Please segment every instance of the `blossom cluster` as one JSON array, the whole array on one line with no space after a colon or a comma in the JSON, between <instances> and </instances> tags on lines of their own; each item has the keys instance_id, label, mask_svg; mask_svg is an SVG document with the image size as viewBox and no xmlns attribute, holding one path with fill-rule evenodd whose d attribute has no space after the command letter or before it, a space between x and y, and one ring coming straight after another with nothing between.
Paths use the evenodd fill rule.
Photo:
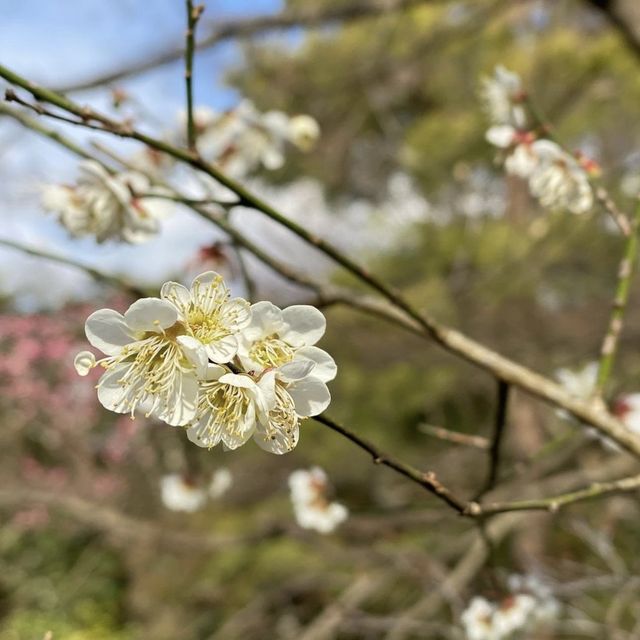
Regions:
<instances>
[{"instance_id":1,"label":"blossom cluster","mask_svg":"<svg viewBox=\"0 0 640 640\"><path fill-rule=\"evenodd\" d=\"M42 203L45 209L56 214L60 222L73 237L92 236L100 243L109 240L117 240L137 244L145 242L158 233L163 212L162 204L156 199L142 201L136 194L146 193L150 191L149 180L139 172L129 172L112 174L95 161L86 161L79 164L80 176L75 185L46 185L42 191Z\"/></svg>"},{"instance_id":2,"label":"blossom cluster","mask_svg":"<svg viewBox=\"0 0 640 640\"><path fill-rule=\"evenodd\" d=\"M146 147L132 157L129 164L136 169L123 172L113 172L92 159L79 164L79 177L74 185L49 184L42 187L41 199L44 209L57 215L59 221L73 237L92 236L100 243L109 240L138 244L148 241L161 230L160 221L168 214L167 204L160 199L168 194L152 185L152 180L163 179L174 164L171 156ZM275 170L283 167L287 143L307 153L315 146L320 134L319 124L309 115L290 116L280 111L259 112L250 101L245 100L233 109L219 113L207 107L198 107L193 111L199 151L203 158L217 166L230 176L240 179L260 168ZM169 141L181 145L185 144L186 113L179 117L179 129L168 134Z\"/></svg>"},{"instance_id":3,"label":"blossom cluster","mask_svg":"<svg viewBox=\"0 0 640 640\"><path fill-rule=\"evenodd\" d=\"M481 93L484 105L492 125L485 135L489 142L503 151L505 168L508 173L527 180L531 194L547 209L566 209L577 215L588 211L593 207L594 195L589 179L589 172L597 171L595 163L581 155L575 158L554 141L538 135L529 121L524 104L526 97L519 76L499 65L492 76L483 79Z\"/></svg>"},{"instance_id":4,"label":"blossom cluster","mask_svg":"<svg viewBox=\"0 0 640 640\"><path fill-rule=\"evenodd\" d=\"M229 469L221 468L214 472L208 487L205 487L195 479L183 474L175 473L167 474L161 478L160 485L162 502L166 508L173 511L193 513L203 508L208 499L217 499L223 496L229 489L234 481Z\"/></svg>"},{"instance_id":5,"label":"blossom cluster","mask_svg":"<svg viewBox=\"0 0 640 640\"><path fill-rule=\"evenodd\" d=\"M233 109L220 113L206 107L197 107L194 111L194 122L198 136L198 149L205 159L216 164L230 176L241 178L258 169L277 170L285 164L285 148L288 143L303 151L308 152L315 146L320 134L319 124L309 115L298 115L291 117L283 112L274 110L262 113L249 100L243 100ZM184 131L186 124L186 114L182 113L180 119L180 131Z\"/></svg>"},{"instance_id":6,"label":"blossom cluster","mask_svg":"<svg viewBox=\"0 0 640 640\"><path fill-rule=\"evenodd\" d=\"M582 400L587 400L592 397L596 387L599 367L596 361L585 364L582 368L573 370L566 368L557 369L555 376L566 391L571 395ZM611 411L627 429L640 435L640 393L620 394L612 404ZM589 437L600 442L604 448L616 452L620 451L620 447L612 440L591 427L585 430ZM564 412L558 412L563 418L568 415Z\"/></svg>"},{"instance_id":7,"label":"blossom cluster","mask_svg":"<svg viewBox=\"0 0 640 640\"><path fill-rule=\"evenodd\" d=\"M479 595L473 598L461 616L461 620L467 640L513 640L549 627L559 614L560 606L549 588L534 575L525 576L515 575L510 577L508 582L510 591L509 595L498 602L492 602Z\"/></svg>"},{"instance_id":8,"label":"blossom cluster","mask_svg":"<svg viewBox=\"0 0 640 640\"><path fill-rule=\"evenodd\" d=\"M104 407L114 412L134 414L139 410L170 425L185 427L190 440L202 447L211 448L222 442L227 449L235 449L253 438L262 449L279 454L292 450L298 442L300 419L320 414L330 403L330 395L326 383L335 377L337 369L331 355L313 345L324 335L326 321L322 313L310 305L295 305L282 309L265 300L252 305L242 298L232 298L221 276L210 270L197 276L189 288L174 282L164 283L159 298L142 298L133 303L123 315L112 309L99 309L87 318L85 332L90 344L106 356L98 361L90 351L80 352L75 359L76 369L81 376L100 364L105 370L97 385L98 399Z\"/></svg>"},{"instance_id":9,"label":"blossom cluster","mask_svg":"<svg viewBox=\"0 0 640 640\"><path fill-rule=\"evenodd\" d=\"M330 502L327 497L329 487L327 475L320 467L314 467L308 470L298 470L293 472L289 478L290 495L296 520L300 527L314 530L320 533L326 534L331 532L348 517L348 509L343 505L336 502Z\"/></svg>"}]
</instances>

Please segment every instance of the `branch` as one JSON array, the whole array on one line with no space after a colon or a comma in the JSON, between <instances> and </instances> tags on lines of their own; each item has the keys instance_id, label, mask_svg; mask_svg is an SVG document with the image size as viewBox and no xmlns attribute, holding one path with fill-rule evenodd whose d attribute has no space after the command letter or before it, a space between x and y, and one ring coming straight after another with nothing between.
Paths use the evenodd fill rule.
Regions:
<instances>
[{"instance_id":1,"label":"branch","mask_svg":"<svg viewBox=\"0 0 640 640\"><path fill-rule=\"evenodd\" d=\"M0 238L0 245L14 249L21 252L35 257L42 258L79 269L85 272L98 282L106 284L125 291L131 295L137 297L143 297L149 294L146 291L131 284L125 280L115 275L107 274L81 262L71 258L26 245L9 239Z\"/></svg>"},{"instance_id":2,"label":"branch","mask_svg":"<svg viewBox=\"0 0 640 640\"><path fill-rule=\"evenodd\" d=\"M598 405L583 401L571 396L558 384L512 361L456 331L438 323L430 317L419 312L400 295L329 243L321 239L287 218L247 189L226 176L216 168L187 150L178 148L137 131L127 124L114 121L87 107L81 107L64 96L38 86L0 65L0 76L30 92L36 99L45 101L78 117L78 125L96 128L92 123L97 122L103 126L102 130L126 138L134 139L175 158L210 176L239 196L240 204L257 210L286 228L329 257L351 274L376 291L401 312L415 329L458 356L490 372L494 377L521 388L549 403L567 410L581 421L595 427L599 431L636 456L640 458L640 437L630 431L615 418ZM397 315L391 315L397 322Z\"/></svg>"},{"instance_id":3,"label":"branch","mask_svg":"<svg viewBox=\"0 0 640 640\"><path fill-rule=\"evenodd\" d=\"M299 27L311 28L340 22L372 19L396 11L409 9L415 6L427 4L427 0L372 0L370 1L354 1L339 7L300 11L285 11L279 14L260 16L254 18L239 20L230 20L216 25L207 36L195 44L195 50L204 50L229 39L247 37L271 31ZM169 64L185 57L186 48L176 47L155 54L147 58L99 76L57 87L56 91L64 93L95 88L141 74L160 66Z\"/></svg>"},{"instance_id":4,"label":"branch","mask_svg":"<svg viewBox=\"0 0 640 640\"><path fill-rule=\"evenodd\" d=\"M418 430L426 434L441 440L460 445L486 450L490 449L490 444L488 440L481 436L472 435L451 430L438 426L426 424L419 424Z\"/></svg>"},{"instance_id":5,"label":"branch","mask_svg":"<svg viewBox=\"0 0 640 640\"><path fill-rule=\"evenodd\" d=\"M491 444L488 471L487 478L484 486L474 499L477 501L486 493L492 490L495 486L497 480L500 462L501 445L506 422L508 398L509 394L509 385L502 380L498 378L497 383L496 418L495 419L494 431Z\"/></svg>"},{"instance_id":6,"label":"branch","mask_svg":"<svg viewBox=\"0 0 640 640\"><path fill-rule=\"evenodd\" d=\"M556 512L562 507L576 502L598 498L609 494L633 491L640 488L640 474L615 481L607 482L596 482L585 488L575 491L545 498L499 503L490 503L482 506L482 515L487 516L499 513L529 510L543 510L551 512Z\"/></svg>"},{"instance_id":7,"label":"branch","mask_svg":"<svg viewBox=\"0 0 640 640\"><path fill-rule=\"evenodd\" d=\"M617 9L616 3L611 0L585 0L588 4L597 9L604 15L614 29L616 29L622 37L623 41L630 53L640 60L640 40L631 25L625 20Z\"/></svg>"},{"instance_id":8,"label":"branch","mask_svg":"<svg viewBox=\"0 0 640 640\"><path fill-rule=\"evenodd\" d=\"M438 480L434 471L423 472L378 449L377 446L326 416L323 414L312 418L316 421L326 426L340 434L370 454L375 464L381 464L390 468L421 486L444 502L462 515L470 515L467 502L456 497Z\"/></svg>"},{"instance_id":9,"label":"branch","mask_svg":"<svg viewBox=\"0 0 640 640\"><path fill-rule=\"evenodd\" d=\"M608 328L601 347L600 360L595 394L600 397L611 373L620 335L623 327L624 316L628 301L631 287L631 282L635 273L638 259L638 234L640 230L640 201L637 205L630 234L626 240L623 256L618 268L618 279L613 306Z\"/></svg>"}]
</instances>

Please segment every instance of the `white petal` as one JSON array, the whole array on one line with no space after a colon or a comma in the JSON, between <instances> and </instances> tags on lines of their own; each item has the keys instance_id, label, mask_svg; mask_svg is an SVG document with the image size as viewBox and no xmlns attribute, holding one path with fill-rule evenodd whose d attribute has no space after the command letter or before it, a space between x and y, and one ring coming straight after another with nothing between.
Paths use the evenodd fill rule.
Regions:
<instances>
[{"instance_id":1,"label":"white petal","mask_svg":"<svg viewBox=\"0 0 640 640\"><path fill-rule=\"evenodd\" d=\"M154 416L172 426L182 426L186 425L193 420L196 414L196 410L199 390L199 384L195 374L189 373L184 374L175 374L181 376L181 384L176 384L173 396L166 407L153 413Z\"/></svg>"},{"instance_id":2,"label":"white petal","mask_svg":"<svg viewBox=\"0 0 640 640\"><path fill-rule=\"evenodd\" d=\"M294 402L296 411L301 417L315 416L321 413L327 408L330 403L331 399L330 393L326 385L321 381L313 376L309 376L303 380L291 384L287 389Z\"/></svg>"},{"instance_id":3,"label":"white petal","mask_svg":"<svg viewBox=\"0 0 640 640\"><path fill-rule=\"evenodd\" d=\"M238 425L239 433L224 430L222 434L222 440L224 444L228 449L233 450L243 445L250 439L254 432L256 427L256 418L254 405L250 404L247 409L247 413L243 417L242 422Z\"/></svg>"},{"instance_id":4,"label":"white petal","mask_svg":"<svg viewBox=\"0 0 640 640\"><path fill-rule=\"evenodd\" d=\"M201 433L206 433L206 420L202 420L194 425L187 428L187 436L190 441L199 446L205 448L212 448L220 443L222 432L218 431L212 434L207 434L207 437L202 437Z\"/></svg>"},{"instance_id":5,"label":"white petal","mask_svg":"<svg viewBox=\"0 0 640 640\"><path fill-rule=\"evenodd\" d=\"M248 326L251 320L251 308L249 302L242 298L234 298L223 304L220 312L226 326L233 331L238 331Z\"/></svg>"},{"instance_id":6,"label":"white petal","mask_svg":"<svg viewBox=\"0 0 640 640\"><path fill-rule=\"evenodd\" d=\"M160 295L162 299L172 303L182 314L187 309L191 300L190 290L178 283L174 282L167 282L162 286Z\"/></svg>"},{"instance_id":7,"label":"white petal","mask_svg":"<svg viewBox=\"0 0 640 640\"><path fill-rule=\"evenodd\" d=\"M299 360L296 353L296 359L278 368L278 378L285 382L293 382L307 377L315 368L315 363L309 359L305 359Z\"/></svg>"},{"instance_id":8,"label":"white petal","mask_svg":"<svg viewBox=\"0 0 640 640\"><path fill-rule=\"evenodd\" d=\"M189 336L178 336L176 340L182 348L183 352L191 364L195 367L198 377L202 379L207 375L208 357L204 346L200 341L193 337Z\"/></svg>"},{"instance_id":9,"label":"white petal","mask_svg":"<svg viewBox=\"0 0 640 640\"><path fill-rule=\"evenodd\" d=\"M268 412L275 407L277 400L275 389L276 374L275 370L270 370L263 374L257 384L257 389L253 396L260 416L268 414Z\"/></svg>"},{"instance_id":10,"label":"white petal","mask_svg":"<svg viewBox=\"0 0 640 640\"><path fill-rule=\"evenodd\" d=\"M510 146L514 140L515 130L511 125L496 125L491 127L490 127L485 136L487 141L497 147L502 148L506 148Z\"/></svg>"},{"instance_id":11,"label":"white petal","mask_svg":"<svg viewBox=\"0 0 640 640\"><path fill-rule=\"evenodd\" d=\"M74 366L77 373L81 376L85 376L96 366L96 362L94 354L88 351L82 351L75 356L74 361Z\"/></svg>"},{"instance_id":12,"label":"white petal","mask_svg":"<svg viewBox=\"0 0 640 640\"><path fill-rule=\"evenodd\" d=\"M298 347L313 345L323 336L326 326L326 320L323 314L315 307L308 305L293 305L283 310L282 313L286 328L278 334L285 342Z\"/></svg>"},{"instance_id":13,"label":"white petal","mask_svg":"<svg viewBox=\"0 0 640 640\"><path fill-rule=\"evenodd\" d=\"M253 379L247 375L231 373L226 373L218 379L222 383L241 388L245 388L254 390L257 389L257 386Z\"/></svg>"},{"instance_id":14,"label":"white petal","mask_svg":"<svg viewBox=\"0 0 640 640\"><path fill-rule=\"evenodd\" d=\"M178 311L172 304L164 300L157 298L142 298L133 303L125 313L124 318L128 326L134 331L154 331L159 332L174 325L178 319Z\"/></svg>"},{"instance_id":15,"label":"white petal","mask_svg":"<svg viewBox=\"0 0 640 640\"><path fill-rule=\"evenodd\" d=\"M315 363L315 367L310 374L324 382L332 381L336 377L337 371L337 365L331 356L325 351L314 346L308 346L301 349L296 352L296 359L301 358L309 360Z\"/></svg>"},{"instance_id":16,"label":"white petal","mask_svg":"<svg viewBox=\"0 0 640 640\"><path fill-rule=\"evenodd\" d=\"M283 431L277 431L273 437L267 437L265 429L259 424L254 434L254 440L259 447L264 450L274 454L281 455L289 452L295 448L299 440L299 427L297 426L288 434Z\"/></svg>"},{"instance_id":17,"label":"white petal","mask_svg":"<svg viewBox=\"0 0 640 640\"><path fill-rule=\"evenodd\" d=\"M238 342L236 336L232 335L228 335L215 341L205 345L206 353L211 360L217 363L223 364L232 361L238 350Z\"/></svg>"},{"instance_id":18,"label":"white petal","mask_svg":"<svg viewBox=\"0 0 640 640\"><path fill-rule=\"evenodd\" d=\"M270 302L266 301L262 301L251 305L251 319L250 323L243 333L247 340L258 340L278 332L284 327L283 323L282 310Z\"/></svg>"},{"instance_id":19,"label":"white petal","mask_svg":"<svg viewBox=\"0 0 640 640\"><path fill-rule=\"evenodd\" d=\"M192 282L191 287L192 292L199 286L205 286L209 284L214 281L218 281L222 284L224 281L221 275L214 271L208 271L200 274L195 277Z\"/></svg>"},{"instance_id":20,"label":"white petal","mask_svg":"<svg viewBox=\"0 0 640 640\"><path fill-rule=\"evenodd\" d=\"M91 314L87 319L85 325L85 331L87 338L91 345L95 347L107 355L115 355L119 354L123 346L132 342L135 338L133 333L127 325L122 315L114 310L110 309L100 309Z\"/></svg>"},{"instance_id":21,"label":"white petal","mask_svg":"<svg viewBox=\"0 0 640 640\"><path fill-rule=\"evenodd\" d=\"M227 373L227 369L219 365L215 364L208 364L207 367L206 373L204 377L205 381L213 381L217 380L221 377Z\"/></svg>"},{"instance_id":22,"label":"white petal","mask_svg":"<svg viewBox=\"0 0 640 640\"><path fill-rule=\"evenodd\" d=\"M119 383L121 379L129 367L129 365L125 364L113 368L107 371L99 380L97 392L98 399L102 406L111 411L118 413L127 413L130 409L122 403L127 391L128 390Z\"/></svg>"}]
</instances>

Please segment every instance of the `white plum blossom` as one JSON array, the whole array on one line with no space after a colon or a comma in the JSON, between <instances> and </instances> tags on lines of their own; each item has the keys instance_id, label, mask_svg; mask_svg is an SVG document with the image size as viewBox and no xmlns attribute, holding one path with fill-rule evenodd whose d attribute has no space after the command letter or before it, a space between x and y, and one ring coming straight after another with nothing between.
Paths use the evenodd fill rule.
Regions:
<instances>
[{"instance_id":1,"label":"white plum blossom","mask_svg":"<svg viewBox=\"0 0 640 640\"><path fill-rule=\"evenodd\" d=\"M241 178L262 167L268 170L277 170L284 165L286 144L290 143L299 149L306 152L313 148L320 134L319 124L309 115L300 115L290 117L283 112L275 110L261 113L250 100L243 100L235 108L222 113L218 113L206 107L197 107L194 111L194 122L198 138L198 147L201 153L207 160L216 164L232 177ZM182 112L179 118L182 137L186 124L186 114Z\"/></svg>"},{"instance_id":2,"label":"white plum blossom","mask_svg":"<svg viewBox=\"0 0 640 640\"><path fill-rule=\"evenodd\" d=\"M495 605L484 598L476 595L471 601L469 605L461 615L461 621L467 640L497 640L498 637L493 628L493 617L496 609Z\"/></svg>"},{"instance_id":3,"label":"white plum blossom","mask_svg":"<svg viewBox=\"0 0 640 640\"><path fill-rule=\"evenodd\" d=\"M251 305L251 321L242 334L239 350L239 357L245 368L260 371L269 367L278 367L299 358L310 360L316 363L315 375L326 381L333 379L336 371L335 364L330 356L320 349L313 347L324 334L326 327L326 319L318 309L309 305L293 305L283 310L269 302L263 301Z\"/></svg>"},{"instance_id":4,"label":"white plum blossom","mask_svg":"<svg viewBox=\"0 0 640 640\"><path fill-rule=\"evenodd\" d=\"M187 330L203 347L207 358L216 363L226 363L232 360L238 350L238 334L249 324L251 317L249 302L241 298L231 298L222 276L212 270L199 275L194 279L189 289L176 282L165 283L161 290L161 298L169 302L178 310L180 320L185 326Z\"/></svg>"},{"instance_id":5,"label":"white plum blossom","mask_svg":"<svg viewBox=\"0 0 640 640\"><path fill-rule=\"evenodd\" d=\"M549 588L534 576L511 576L508 581L510 593L499 602L492 602L480 596L475 596L461 616L461 621L467 640L511 640L518 638L531 637L530 633L536 633L544 628L548 629L551 624L559 616L560 606Z\"/></svg>"},{"instance_id":6,"label":"white plum blossom","mask_svg":"<svg viewBox=\"0 0 640 640\"><path fill-rule=\"evenodd\" d=\"M45 209L57 214L60 222L73 237L94 236L99 243L112 239L136 244L147 241L158 233L160 228L159 221L166 211L166 207L155 199L144 202L134 194L150 192L150 185L148 179L140 173L133 172L110 174L99 163L92 161L85 161L80 164L80 177L75 185L48 185L42 188L42 203Z\"/></svg>"},{"instance_id":7,"label":"white plum blossom","mask_svg":"<svg viewBox=\"0 0 640 640\"><path fill-rule=\"evenodd\" d=\"M292 117L288 124L288 138L292 144L302 151L307 152L312 150L316 144L320 136L320 128L316 120L310 116L305 114Z\"/></svg>"},{"instance_id":8,"label":"white plum blossom","mask_svg":"<svg viewBox=\"0 0 640 640\"><path fill-rule=\"evenodd\" d=\"M586 364L580 369L561 368L555 371L554 375L566 392L573 396L582 400L587 400L594 392L597 380L599 364L595 360Z\"/></svg>"},{"instance_id":9,"label":"white plum blossom","mask_svg":"<svg viewBox=\"0 0 640 640\"><path fill-rule=\"evenodd\" d=\"M197 276L189 288L175 282L163 284L160 298L143 298L133 303L123 315L111 309L102 309L91 314L86 322L85 331L90 344L106 356L98 360L89 350L79 353L73 361L78 374L85 376L97 365L106 370L97 384L98 398L104 407L114 412L135 414L138 409L171 425L185 427L189 439L201 447L211 448L221 443L229 451L237 448L253 438L260 447L274 454L284 454L298 445L300 420L322 413L332 399L326 383L335 377L337 369L331 355L313 345L324 333L326 321L321 312L309 305L298 305L282 310L266 301L252 306L243 298L232 298L221 276L211 270Z\"/></svg>"},{"instance_id":10,"label":"white plum blossom","mask_svg":"<svg viewBox=\"0 0 640 640\"><path fill-rule=\"evenodd\" d=\"M197 408L194 418L188 426L187 434L190 440L201 447L212 448L222 442L227 449L232 450L246 443L255 433L258 421L265 421L268 413L275 404L275 373L267 372L256 381L251 375L243 373L238 374L229 372L221 365L209 365L208 370L201 384Z\"/></svg>"},{"instance_id":11,"label":"white plum blossom","mask_svg":"<svg viewBox=\"0 0 640 640\"><path fill-rule=\"evenodd\" d=\"M537 198L542 206L551 209L567 209L571 212L577 214L587 212L592 208L594 199L592 189L586 172L576 159L567 153L557 144L549 140L542 139L532 143L531 148L537 160L535 167L529 177L529 185L532 195Z\"/></svg>"},{"instance_id":12,"label":"white plum blossom","mask_svg":"<svg viewBox=\"0 0 640 640\"><path fill-rule=\"evenodd\" d=\"M493 75L484 77L481 82L481 98L488 116L492 123L496 125L509 125L515 128L522 129L526 124L526 112L522 103L524 94L520 77L515 73L507 70L504 66L500 65L495 68Z\"/></svg>"},{"instance_id":13,"label":"white plum blossom","mask_svg":"<svg viewBox=\"0 0 640 640\"><path fill-rule=\"evenodd\" d=\"M290 495L294 510L294 515L299 526L306 529L311 529L324 534L331 533L336 527L347 519L349 510L343 505L336 502L329 502L327 498L328 486L328 480L325 472L318 467L314 467L309 470L296 470L289 477Z\"/></svg>"},{"instance_id":14,"label":"white plum blossom","mask_svg":"<svg viewBox=\"0 0 640 640\"><path fill-rule=\"evenodd\" d=\"M616 400L613 406L613 414L632 432L640 434L640 393L633 393L619 396Z\"/></svg>"},{"instance_id":15,"label":"white plum blossom","mask_svg":"<svg viewBox=\"0 0 640 640\"><path fill-rule=\"evenodd\" d=\"M163 503L166 508L173 511L193 513L203 508L207 500L207 493L193 481L189 478L181 474L174 473L166 475L161 478L161 498Z\"/></svg>"},{"instance_id":16,"label":"white plum blossom","mask_svg":"<svg viewBox=\"0 0 640 640\"><path fill-rule=\"evenodd\" d=\"M231 487L233 483L233 477L229 469L222 467L224 468L217 469L213 474L209 485L208 492L210 498L215 499L221 498Z\"/></svg>"},{"instance_id":17,"label":"white plum blossom","mask_svg":"<svg viewBox=\"0 0 640 640\"><path fill-rule=\"evenodd\" d=\"M117 413L133 413L139 408L171 425L184 425L194 417L198 392L196 367L203 365L196 360L199 345L195 339L182 333L177 309L168 302L157 298L142 298L132 304L123 315L111 309L102 309L90 314L85 325L85 333L91 345L107 356L95 363L88 352L83 352L75 358L76 369L80 375L86 375L91 367L99 365L106 369L97 386L99 402L106 408Z\"/></svg>"}]
</instances>

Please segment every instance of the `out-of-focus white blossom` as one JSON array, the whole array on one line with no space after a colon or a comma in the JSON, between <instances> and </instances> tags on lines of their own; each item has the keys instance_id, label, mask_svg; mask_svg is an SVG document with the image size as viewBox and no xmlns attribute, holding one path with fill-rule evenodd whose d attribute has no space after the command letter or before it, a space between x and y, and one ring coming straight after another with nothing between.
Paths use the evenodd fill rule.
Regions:
<instances>
[{"instance_id":1,"label":"out-of-focus white blossom","mask_svg":"<svg viewBox=\"0 0 640 640\"><path fill-rule=\"evenodd\" d=\"M560 606L549 588L537 578L533 576L511 576L508 582L511 593L498 602L492 602L480 596L475 596L461 616L461 621L467 640L513 640L517 638L534 637L530 635L550 626L560 613Z\"/></svg>"},{"instance_id":2,"label":"out-of-focus white blossom","mask_svg":"<svg viewBox=\"0 0 640 640\"><path fill-rule=\"evenodd\" d=\"M526 124L526 112L522 104L522 100L524 95L520 78L517 74L500 65L495 68L493 75L484 77L481 82L481 98L489 119L496 125L508 125L520 129L524 128Z\"/></svg>"},{"instance_id":3,"label":"out-of-focus white blossom","mask_svg":"<svg viewBox=\"0 0 640 640\"><path fill-rule=\"evenodd\" d=\"M529 178L529 184L532 195L537 198L542 206L552 209L566 209L573 213L578 214L589 211L593 205L593 192L586 172L575 158L568 154L557 144L548 140L538 140L532 143L531 147L538 161Z\"/></svg>"},{"instance_id":4,"label":"out-of-focus white blossom","mask_svg":"<svg viewBox=\"0 0 640 640\"><path fill-rule=\"evenodd\" d=\"M166 475L161 479L161 498L163 503L166 508L173 511L193 513L203 508L207 499L207 493L195 483L185 476L178 473Z\"/></svg>"},{"instance_id":5,"label":"out-of-focus white blossom","mask_svg":"<svg viewBox=\"0 0 640 640\"><path fill-rule=\"evenodd\" d=\"M147 241L159 232L160 226L159 221L166 211L166 205L156 199L141 200L134 194L150 192L150 185L148 179L140 173L133 172L110 174L99 164L93 161L85 161L80 164L80 176L76 185L48 185L42 188L42 203L44 208L58 215L59 222L75 237L91 235L100 243L110 239L120 240L130 243L141 243Z\"/></svg>"},{"instance_id":6,"label":"out-of-focus white blossom","mask_svg":"<svg viewBox=\"0 0 640 640\"><path fill-rule=\"evenodd\" d=\"M329 502L327 497L328 487L328 480L324 471L318 467L314 467L309 470L298 470L293 472L289 478L290 495L296 520L300 527L317 531L324 534L332 532L341 523L347 519L349 510L343 505L336 502Z\"/></svg>"},{"instance_id":7,"label":"out-of-focus white blossom","mask_svg":"<svg viewBox=\"0 0 640 640\"><path fill-rule=\"evenodd\" d=\"M262 113L248 100L243 100L237 107L223 113L218 113L205 107L199 107L194 110L194 121L197 134L197 145L202 156L209 161L215 163L231 176L241 178L261 167L270 170L276 170L284 166L286 144L289 143L303 151L310 151L315 145L320 134L319 124L309 115L299 115L291 117L280 111L270 111ZM182 112L179 118L182 140L186 126L186 114Z\"/></svg>"},{"instance_id":8,"label":"out-of-focus white blossom","mask_svg":"<svg viewBox=\"0 0 640 640\"><path fill-rule=\"evenodd\" d=\"M497 640L493 625L493 617L496 609L495 605L484 598L476 595L462 614L461 621L467 640Z\"/></svg>"},{"instance_id":9,"label":"out-of-focus white blossom","mask_svg":"<svg viewBox=\"0 0 640 640\"><path fill-rule=\"evenodd\" d=\"M587 400L592 394L596 385L598 373L598 362L593 361L586 364L580 369L561 368L555 371L554 375L565 390L571 395L582 400Z\"/></svg>"},{"instance_id":10,"label":"out-of-focus white blossom","mask_svg":"<svg viewBox=\"0 0 640 640\"><path fill-rule=\"evenodd\" d=\"M226 494L233 484L233 477L228 468L220 468L215 471L211 479L208 490L209 496L213 499L217 499Z\"/></svg>"}]
</instances>

